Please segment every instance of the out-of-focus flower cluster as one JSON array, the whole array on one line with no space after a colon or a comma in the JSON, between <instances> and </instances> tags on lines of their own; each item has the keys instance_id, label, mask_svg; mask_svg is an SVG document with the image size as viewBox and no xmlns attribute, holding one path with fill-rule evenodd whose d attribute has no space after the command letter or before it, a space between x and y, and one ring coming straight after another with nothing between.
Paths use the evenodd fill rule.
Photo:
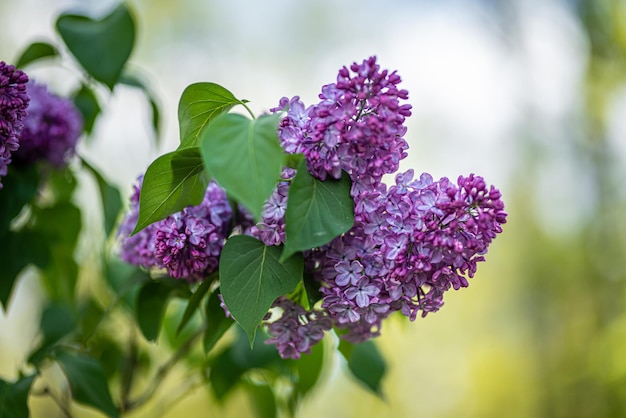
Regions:
<instances>
[{"instance_id":1,"label":"out-of-focus flower cluster","mask_svg":"<svg viewBox=\"0 0 626 418\"><path fill-rule=\"evenodd\" d=\"M408 98L408 91L399 89L400 77L395 73L380 69L374 56L360 63L340 70L336 82L323 87L319 103L306 107L298 97L282 98L273 112L286 112L277 129L280 143L287 153L304 155L309 173L321 180L339 179L344 171L351 177L355 219L352 228L325 246L304 252L305 276L321 293L322 301L308 310L287 297L278 297L273 306L277 314L268 316L265 322L270 337L266 342L275 344L282 358L298 358L323 338L324 332L334 327L342 329L341 337L353 342L362 342L379 334L383 319L398 311L414 320L418 314L424 316L441 308L445 291L468 286L467 278L475 275L477 262L482 261L489 245L507 219L499 191L478 176L459 177L456 183L444 178L436 181L426 172L416 179L412 170L397 174L400 162L407 154L405 118L411 115L410 105L400 103ZM217 269L220 253L229 232L232 212L223 190L212 182L202 203L196 207L189 207L128 237L137 223L140 185L135 188L130 210L119 232L123 239L122 258L130 263L150 268L165 268L171 276L192 281L201 280ZM290 181L297 174L294 169L284 167L281 180L264 205L260 221L252 226L249 215L238 229L257 238L270 247L285 243L285 219ZM382 181L383 175L396 173L395 183L389 187Z\"/></svg>"},{"instance_id":2,"label":"out-of-focus flower cluster","mask_svg":"<svg viewBox=\"0 0 626 418\"><path fill-rule=\"evenodd\" d=\"M40 161L45 161L58 168L65 167L70 157L74 155L77 142L82 132L83 125L82 116L71 100L50 93L45 85L32 82L27 85L27 93L30 98L30 104L28 108L28 115L24 119L24 127L19 139L20 145L15 155L16 162L30 164Z\"/></svg>"},{"instance_id":3,"label":"out-of-focus flower cluster","mask_svg":"<svg viewBox=\"0 0 626 418\"><path fill-rule=\"evenodd\" d=\"M23 127L23 120L26 116L29 103L29 98L26 91L26 86L29 80L28 76L20 70L15 69L14 65L8 65L4 61L0 61L0 177L6 176L8 167L12 160L12 155L19 147L19 136ZM2 188L2 184L0 180L0 188Z\"/></svg>"},{"instance_id":4,"label":"out-of-focus flower cluster","mask_svg":"<svg viewBox=\"0 0 626 418\"><path fill-rule=\"evenodd\" d=\"M9 164L29 165L42 161L56 168L63 168L74 154L76 145L83 128L82 116L71 100L50 93L45 85L32 82L26 74L0 60L0 177L6 176Z\"/></svg>"}]
</instances>

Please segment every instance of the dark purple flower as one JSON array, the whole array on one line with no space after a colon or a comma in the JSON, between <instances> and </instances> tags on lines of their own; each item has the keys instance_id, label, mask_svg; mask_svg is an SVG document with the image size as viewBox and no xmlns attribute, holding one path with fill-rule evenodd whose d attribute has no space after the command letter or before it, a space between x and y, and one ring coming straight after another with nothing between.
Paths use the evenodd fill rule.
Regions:
<instances>
[{"instance_id":1,"label":"dark purple flower","mask_svg":"<svg viewBox=\"0 0 626 418\"><path fill-rule=\"evenodd\" d=\"M20 136L20 148L15 154L15 160L20 162L29 164L39 161L46 161L58 168L64 167L75 152L75 148L83 126L82 116L71 100L57 96L49 92L44 84L28 83L27 92L31 99L28 109L28 116L24 118L24 128Z\"/></svg>"},{"instance_id":2,"label":"dark purple flower","mask_svg":"<svg viewBox=\"0 0 626 418\"><path fill-rule=\"evenodd\" d=\"M26 86L29 80L27 75L20 70L15 69L14 65L8 65L4 61L0 61L0 178L7 174L7 168L12 160L13 153L18 150L20 144L19 137L23 128L23 120L26 116L30 99L27 93ZM2 184L0 180L0 188L2 188Z\"/></svg>"}]
</instances>

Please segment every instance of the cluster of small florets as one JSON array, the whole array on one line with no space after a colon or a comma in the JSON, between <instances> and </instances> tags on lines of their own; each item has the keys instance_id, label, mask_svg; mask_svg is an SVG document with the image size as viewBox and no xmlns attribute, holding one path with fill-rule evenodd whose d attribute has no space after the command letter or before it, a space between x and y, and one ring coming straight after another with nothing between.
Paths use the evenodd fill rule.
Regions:
<instances>
[{"instance_id":1,"label":"cluster of small florets","mask_svg":"<svg viewBox=\"0 0 626 418\"><path fill-rule=\"evenodd\" d=\"M279 182L270 196L263 206L261 220L250 228L250 235L260 240L267 246L279 245L285 243L285 215L289 186L289 181L295 177L296 170L284 167L280 176L284 181Z\"/></svg>"},{"instance_id":2,"label":"cluster of small florets","mask_svg":"<svg viewBox=\"0 0 626 418\"><path fill-rule=\"evenodd\" d=\"M305 252L305 268L322 293L322 305L309 311L282 297L273 305L284 313L278 319L265 322L271 337L267 342L276 344L281 357L297 358L319 340L318 336L332 326L345 329L341 336L352 342L360 342L379 335L382 321L393 312L400 311L413 321L420 311L423 316L443 306L443 293L451 288L457 289L468 286L467 276L472 277L488 246L507 218L499 191L493 187L488 188L479 176L459 177L456 185L444 177L435 183L429 173L413 180L413 170L397 174L395 185L388 188L382 181L383 175L396 172L407 148L404 121L410 114L410 106L399 102L408 97L407 91L396 88L401 78L394 72L380 71L374 57L339 71L337 82L323 87L320 103L306 108L298 97L282 99L274 111L283 110L286 114L279 126L279 138L286 152L304 154L309 172L322 180L340 177L342 171L348 172L352 181L351 193L355 204L355 222L352 229L325 246ZM261 238L268 246L284 242L284 210L276 211L277 203L265 208L264 218L271 218L271 224L283 227L273 240ZM284 196L280 203L286 202L288 183L284 183L278 196ZM303 339L306 334L316 338Z\"/></svg>"},{"instance_id":3,"label":"cluster of small florets","mask_svg":"<svg viewBox=\"0 0 626 418\"><path fill-rule=\"evenodd\" d=\"M476 271L476 263L483 260L488 246L507 219L500 193L496 188L487 186L480 176L459 177L456 185L445 177L435 182L429 174L422 174L418 180L413 180L413 171L396 175L396 184L385 191L381 189L366 208L358 213L358 219L350 231L334 240L330 245L311 254L318 261L312 272L322 285L320 290L323 295L322 308L326 309L337 326L348 331L343 337L353 342L360 342L379 334L382 321L392 312L400 311L413 321L420 311L423 317L442 308L444 293L451 288L457 290L468 285L467 277L473 277Z\"/></svg>"},{"instance_id":4,"label":"cluster of small florets","mask_svg":"<svg viewBox=\"0 0 626 418\"><path fill-rule=\"evenodd\" d=\"M120 255L123 260L129 263L147 268L165 269L171 277L187 280L191 282L202 280L217 270L219 258L227 235L231 227L232 211L225 192L213 180L209 185L203 200L199 205L187 207L180 211L146 227L134 235L130 235L137 224L142 177L140 177L132 195L129 212L121 223L118 233L122 239Z\"/></svg>"},{"instance_id":5,"label":"cluster of small florets","mask_svg":"<svg viewBox=\"0 0 626 418\"><path fill-rule=\"evenodd\" d=\"M19 137L23 127L23 120L27 114L27 110L29 103L29 98L26 90L26 86L29 80L27 75L20 70L15 69L14 65L8 65L4 61L0 61L0 178L7 174L8 166L12 160L12 155L19 147ZM0 189L3 185L0 181Z\"/></svg>"},{"instance_id":6,"label":"cluster of small florets","mask_svg":"<svg viewBox=\"0 0 626 418\"><path fill-rule=\"evenodd\" d=\"M271 111L286 111L278 127L279 140L285 152L304 154L309 172L321 180L341 178L342 172L348 173L352 182L351 195L354 201L354 226L325 246L304 252L305 277L320 289L321 302L309 310L282 295L274 302L272 312L264 321L270 337L265 342L275 344L282 358L298 358L323 338L324 332L336 327L344 330L340 336L354 342L360 342L379 335L383 319L398 311L414 320L421 311L422 317L441 308L445 291L468 286L467 277L473 277L477 262L482 261L489 245L507 219L499 191L478 176L459 177L456 184L445 178L435 181L426 173L414 180L412 170L397 174L394 185L387 187L381 177L396 172L407 148L404 121L410 114L410 105L399 103L408 97L407 91L396 88L401 79L395 72L381 71L374 56L360 63L340 70L336 82L323 87L319 103L306 108L298 97L281 99L279 106ZM123 238L122 259L147 268L164 267L172 277L201 280L217 269L219 256L231 223L241 233L252 235L267 245L282 245L285 241L285 219L290 181L297 174L293 168L283 168L282 179L264 205L260 221L254 225L249 214L241 208L235 213L242 218L231 221L232 213L224 191L212 182L201 205L187 208L130 236L138 217L140 185L136 186L131 202L131 209L120 229Z\"/></svg>"},{"instance_id":7,"label":"cluster of small florets","mask_svg":"<svg viewBox=\"0 0 626 418\"><path fill-rule=\"evenodd\" d=\"M45 85L30 82L26 88L30 101L27 115L23 121L24 127L19 139L20 147L14 155L15 161L29 164L39 161L45 161L58 168L65 167L70 157L74 155L77 142L82 131L83 121L80 113L71 100L50 93Z\"/></svg>"},{"instance_id":8,"label":"cluster of small florets","mask_svg":"<svg viewBox=\"0 0 626 418\"><path fill-rule=\"evenodd\" d=\"M396 88L402 79L394 72L381 71L375 57L371 57L360 64L355 63L349 68L343 67L339 72L336 83L323 86L319 104L306 108L297 96L291 99L282 98L278 107L272 110L287 110L287 115L280 121L279 136L283 147L287 153L301 153L305 156L309 172L322 180L329 176L336 179L340 178L342 170L350 174L353 182L370 181L380 181L383 175L397 171L401 159L405 157L408 146L403 137L406 131L404 121L411 113L409 104L400 105L400 99L408 99L408 91Z\"/></svg>"},{"instance_id":9,"label":"cluster of small florets","mask_svg":"<svg viewBox=\"0 0 626 418\"><path fill-rule=\"evenodd\" d=\"M312 347L324 338L324 333L332 328L332 322L325 312L320 310L315 310L307 311L300 305L285 297L280 297L273 303L273 308L278 308L281 316L279 320L273 321L267 325L267 330L270 337L265 342L276 346L278 351L283 358L299 358L302 353L310 353Z\"/></svg>"}]
</instances>

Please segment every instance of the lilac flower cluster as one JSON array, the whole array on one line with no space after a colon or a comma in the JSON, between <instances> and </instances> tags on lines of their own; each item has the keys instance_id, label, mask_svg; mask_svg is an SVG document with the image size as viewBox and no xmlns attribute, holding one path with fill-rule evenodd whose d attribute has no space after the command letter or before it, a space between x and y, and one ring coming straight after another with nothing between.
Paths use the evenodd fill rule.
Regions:
<instances>
[{"instance_id":1,"label":"lilac flower cluster","mask_svg":"<svg viewBox=\"0 0 626 418\"><path fill-rule=\"evenodd\" d=\"M260 240L267 246L279 245L285 243L285 215L289 186L289 181L295 177L296 170L285 167L282 171L281 176L284 181L279 182L263 207L261 220L256 224L251 227L250 235Z\"/></svg>"},{"instance_id":2,"label":"lilac flower cluster","mask_svg":"<svg viewBox=\"0 0 626 418\"><path fill-rule=\"evenodd\" d=\"M213 181L209 184L203 201L197 206L190 206L158 222L152 224L130 237L138 219L140 190L143 179L140 177L131 198L130 210L122 222L117 234L122 238L120 256L126 262L146 268L156 268L165 269L170 276L192 282L201 281L217 269L219 257L231 225L232 211L225 192Z\"/></svg>"},{"instance_id":3,"label":"lilac flower cluster","mask_svg":"<svg viewBox=\"0 0 626 418\"><path fill-rule=\"evenodd\" d=\"M276 344L281 357L297 358L319 340L322 333L333 325L346 330L342 337L354 342L364 341L379 334L382 320L397 310L414 320L420 311L423 316L443 306L443 293L451 288L458 289L469 285L465 276L473 277L477 262L483 261L489 244L507 220L499 191L478 176L459 177L456 185L444 177L435 183L429 173L413 180L413 170L397 174L395 185L388 188L382 181L383 175L396 172L408 146L402 136L407 132L403 122L410 113L410 105L400 105L400 100L408 97L407 91L396 88L401 78L394 72L380 71L374 56L362 62L340 70L337 82L323 87L319 103L307 108L298 97L282 99L275 111L284 110L286 114L279 126L279 139L286 152L304 154L309 172L321 179L340 177L342 170L350 175L352 182L351 194L355 204L355 223L352 229L325 246L305 252L306 273L318 284L323 297L320 309L307 310L285 298L279 298L274 305L283 312L280 318L266 322L271 338L267 342ZM268 246L284 243L284 207L289 183L281 183L264 209L263 220L255 235Z\"/></svg>"},{"instance_id":4,"label":"lilac flower cluster","mask_svg":"<svg viewBox=\"0 0 626 418\"><path fill-rule=\"evenodd\" d=\"M476 263L482 261L490 243L507 220L500 192L494 186L488 187L480 176L459 177L456 185L445 177L435 182L429 174L422 174L418 180L413 180L413 171L409 171L396 175L396 183L387 190L380 188L368 207L358 214L358 219L351 231L337 238L328 246L314 253L318 267L312 272L323 285L320 290L324 296L322 306L337 325L349 331L342 337L357 343L379 334L382 320L392 312L400 311L414 321L419 311L423 317L442 308L444 293L451 288L456 290L469 285L466 276L473 277L476 271Z\"/></svg>"},{"instance_id":5,"label":"lilac flower cluster","mask_svg":"<svg viewBox=\"0 0 626 418\"><path fill-rule=\"evenodd\" d=\"M27 114L27 110L29 103L29 97L26 90L26 86L29 80L27 75L20 70L16 70L14 66L6 64L4 61L0 61L0 177L6 176L8 166L12 160L12 155L19 147L19 137L23 127L23 120ZM0 189L3 185L0 181Z\"/></svg>"},{"instance_id":6,"label":"lilac flower cluster","mask_svg":"<svg viewBox=\"0 0 626 418\"><path fill-rule=\"evenodd\" d=\"M309 172L324 181L328 175L338 180L342 170L350 174L353 181L380 181L383 175L397 171L401 159L405 157L408 146L403 137L406 131L404 121L411 113L409 104L400 105L399 100L408 98L408 91L396 88L402 79L395 72L381 71L375 57L370 57L361 64L353 63L350 69L343 67L339 72L336 82L323 87L320 95L321 103L306 108L297 96L291 99L283 98L273 111L287 110L287 114L282 120L279 127L279 138L286 153L301 153L305 156Z\"/></svg>"},{"instance_id":7,"label":"lilac flower cluster","mask_svg":"<svg viewBox=\"0 0 626 418\"><path fill-rule=\"evenodd\" d=\"M280 297L273 303L273 308L279 308L281 311L281 318L268 324L268 333L270 337L265 342L269 344L274 344L282 357L298 359L302 353L310 353L312 347L324 338L324 332L332 329L332 322L325 312L318 310L307 311L300 305L285 297Z\"/></svg>"},{"instance_id":8,"label":"lilac flower cluster","mask_svg":"<svg viewBox=\"0 0 626 418\"><path fill-rule=\"evenodd\" d=\"M67 163L69 158L75 153L75 148L83 126L82 116L71 100L57 96L49 92L44 84L28 83L27 92L31 99L28 111L28 116L24 118L24 128L20 136L20 148L15 154L15 160L21 162L29 164L39 161L46 161L58 168L64 167Z\"/></svg>"}]
</instances>

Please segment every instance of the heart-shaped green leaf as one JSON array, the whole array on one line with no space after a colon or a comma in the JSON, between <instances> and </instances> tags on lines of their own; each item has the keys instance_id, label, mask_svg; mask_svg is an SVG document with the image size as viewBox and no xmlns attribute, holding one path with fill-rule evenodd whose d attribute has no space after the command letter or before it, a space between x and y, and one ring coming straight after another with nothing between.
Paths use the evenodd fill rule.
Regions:
<instances>
[{"instance_id":1,"label":"heart-shaped green leaf","mask_svg":"<svg viewBox=\"0 0 626 418\"><path fill-rule=\"evenodd\" d=\"M260 241L250 236L238 235L230 238L226 243L221 254L219 271L221 291L225 303L234 318L247 334L252 345L258 325L277 297L292 292L302 279L303 269L303 257L299 255L289 258L284 263L279 262L281 248L276 246L266 246Z\"/></svg>"},{"instance_id":2,"label":"heart-shaped green leaf","mask_svg":"<svg viewBox=\"0 0 626 418\"><path fill-rule=\"evenodd\" d=\"M354 203L350 194L351 182L347 173L343 172L340 180L329 179L322 181L309 174L306 167L306 161L303 160L298 167L297 173L289 189L288 202L285 217L285 226L286 238L283 256L285 258L298 251L305 250L326 244L339 235L349 230L354 222Z\"/></svg>"},{"instance_id":3,"label":"heart-shaped green leaf","mask_svg":"<svg viewBox=\"0 0 626 418\"><path fill-rule=\"evenodd\" d=\"M165 154L155 160L148 168L144 176L140 197L140 205L137 225L132 233L134 234L154 222L164 219L171 214L178 212L187 206L200 204L208 187L209 179L206 175L198 147L182 149Z\"/></svg>"},{"instance_id":4,"label":"heart-shaped green leaf","mask_svg":"<svg viewBox=\"0 0 626 418\"><path fill-rule=\"evenodd\" d=\"M31 63L38 61L42 59L55 57L59 55L58 50L52 45L46 42L33 42L24 50L17 61L16 67L21 68Z\"/></svg>"},{"instance_id":5,"label":"heart-shaped green leaf","mask_svg":"<svg viewBox=\"0 0 626 418\"><path fill-rule=\"evenodd\" d=\"M214 118L222 113L226 113L236 105L245 103L248 101L237 99L229 90L215 83L202 82L189 85L183 92L179 102L178 113L180 132L180 148L199 146L199 137L203 128Z\"/></svg>"},{"instance_id":6,"label":"heart-shaped green leaf","mask_svg":"<svg viewBox=\"0 0 626 418\"><path fill-rule=\"evenodd\" d=\"M123 2L108 15L99 20L95 20L87 16L71 14L64 14L59 17L56 23L56 27L64 42L80 64L94 79L102 82L112 89L117 82L132 51L135 39L135 26L133 18L127 6Z\"/></svg>"},{"instance_id":7,"label":"heart-shaped green leaf","mask_svg":"<svg viewBox=\"0 0 626 418\"><path fill-rule=\"evenodd\" d=\"M278 115L264 115L255 120L251 120L241 115L235 114L222 114L214 119L202 132L202 154L206 169L226 191L231 196L241 203L259 220L263 204L271 194L278 181L285 156L280 146L277 136Z\"/></svg>"}]
</instances>

